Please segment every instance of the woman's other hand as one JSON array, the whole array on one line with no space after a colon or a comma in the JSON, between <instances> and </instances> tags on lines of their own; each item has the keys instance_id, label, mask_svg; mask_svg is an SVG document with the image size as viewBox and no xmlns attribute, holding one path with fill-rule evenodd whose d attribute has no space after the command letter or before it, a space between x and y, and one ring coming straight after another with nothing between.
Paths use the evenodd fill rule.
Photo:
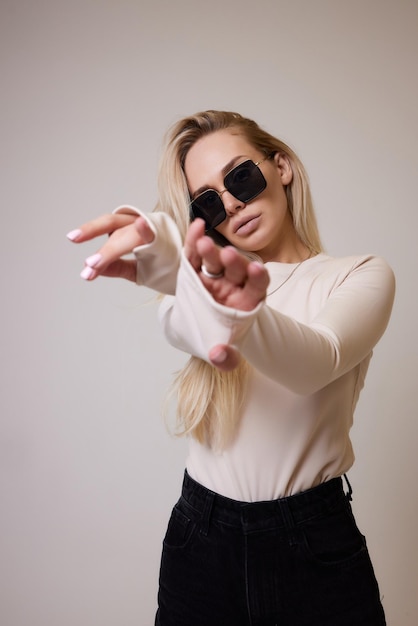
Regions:
<instances>
[{"instance_id":1,"label":"woman's other hand","mask_svg":"<svg viewBox=\"0 0 418 626\"><path fill-rule=\"evenodd\" d=\"M154 240L154 234L146 219L133 214L117 213L102 216L84 224L79 228L68 233L67 237L75 243L82 243L107 234L108 238L104 245L94 254L85 260L85 266L81 273L81 277L90 281L101 275L101 276L124 278L131 281L136 282L136 259L127 260L120 258L131 252L136 247L150 243Z\"/></svg>"},{"instance_id":2,"label":"woman's other hand","mask_svg":"<svg viewBox=\"0 0 418 626\"><path fill-rule=\"evenodd\" d=\"M231 246L219 248L210 237L206 236L204 232L204 222L197 218L190 226L185 241L184 247L186 256L198 275L202 283L215 300L220 304L243 311L251 311L266 297L269 280L268 272L262 263L250 260L244 256ZM209 351L209 358L214 366L223 371L233 370L239 364L240 358L239 352L231 345L216 345ZM214 278L208 277L207 272L221 276ZM206 271L202 271L202 265Z\"/></svg>"},{"instance_id":3,"label":"woman's other hand","mask_svg":"<svg viewBox=\"0 0 418 626\"><path fill-rule=\"evenodd\" d=\"M251 261L231 246L221 248L217 246L212 239L204 234L204 222L197 218L190 226L185 241L184 249L187 258L199 276L202 283L217 302L229 307L244 311L251 311L265 298L269 281L268 273L264 266L261 262ZM207 272L219 277L214 278L208 277ZM206 271L202 271L202 265Z\"/></svg>"}]
</instances>

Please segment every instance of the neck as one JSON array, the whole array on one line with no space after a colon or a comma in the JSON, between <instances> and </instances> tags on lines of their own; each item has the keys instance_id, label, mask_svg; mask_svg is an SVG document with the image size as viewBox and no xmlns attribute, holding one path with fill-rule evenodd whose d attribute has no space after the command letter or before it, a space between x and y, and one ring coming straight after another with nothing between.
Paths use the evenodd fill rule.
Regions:
<instances>
[{"instance_id":1,"label":"neck","mask_svg":"<svg viewBox=\"0 0 418 626\"><path fill-rule=\"evenodd\" d=\"M310 258L313 254L312 250L295 235L291 240L287 239L286 244L282 246L271 255L263 259L264 263L269 261L291 264L299 263Z\"/></svg>"}]
</instances>

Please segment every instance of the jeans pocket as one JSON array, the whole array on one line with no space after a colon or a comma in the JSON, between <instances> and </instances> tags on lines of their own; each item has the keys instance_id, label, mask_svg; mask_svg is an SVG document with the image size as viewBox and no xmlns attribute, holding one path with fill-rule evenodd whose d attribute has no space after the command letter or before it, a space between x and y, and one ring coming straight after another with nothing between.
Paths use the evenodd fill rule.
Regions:
<instances>
[{"instance_id":1,"label":"jeans pocket","mask_svg":"<svg viewBox=\"0 0 418 626\"><path fill-rule=\"evenodd\" d=\"M186 547L194 532L195 528L195 523L184 513L180 509L178 503L172 511L163 543L165 548L174 549L178 549Z\"/></svg>"},{"instance_id":2,"label":"jeans pocket","mask_svg":"<svg viewBox=\"0 0 418 626\"><path fill-rule=\"evenodd\" d=\"M309 558L317 563L328 566L348 564L366 554L367 550L365 538L359 530L354 519L349 502L343 504L326 515L307 521L302 527L303 541L303 546Z\"/></svg>"}]
</instances>

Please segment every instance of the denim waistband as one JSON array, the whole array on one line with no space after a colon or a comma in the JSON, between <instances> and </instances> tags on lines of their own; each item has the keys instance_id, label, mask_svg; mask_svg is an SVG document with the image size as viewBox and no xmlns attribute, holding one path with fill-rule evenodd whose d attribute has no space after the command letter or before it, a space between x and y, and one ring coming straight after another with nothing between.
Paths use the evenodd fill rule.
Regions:
<instances>
[{"instance_id":1,"label":"denim waistband","mask_svg":"<svg viewBox=\"0 0 418 626\"><path fill-rule=\"evenodd\" d=\"M269 501L253 502L240 502L220 495L208 489L191 478L185 470L182 492L182 497L190 508L195 511L203 526L207 529L211 520L216 520L227 525L240 527L247 532L270 528L292 528L318 516L324 515L336 506L351 499L351 487L347 480L349 493L345 494L341 477L332 479L317 486L294 495Z\"/></svg>"}]
</instances>

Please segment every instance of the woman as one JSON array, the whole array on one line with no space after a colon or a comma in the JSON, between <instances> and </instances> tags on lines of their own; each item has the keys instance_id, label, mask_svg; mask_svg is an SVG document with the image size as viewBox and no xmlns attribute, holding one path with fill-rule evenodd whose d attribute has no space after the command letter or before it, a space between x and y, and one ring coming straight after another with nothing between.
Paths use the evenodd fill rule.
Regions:
<instances>
[{"instance_id":1,"label":"woman","mask_svg":"<svg viewBox=\"0 0 418 626\"><path fill-rule=\"evenodd\" d=\"M68 234L72 241L82 242L104 233L113 233L98 253L88 258L81 277L91 281L100 275L124 277L166 294L160 306L160 319L168 341L192 356L175 382L180 431L188 435L190 443L182 494L173 511L164 542L160 576L158 626L272 625L369 626L386 624L378 589L364 539L355 523L342 479L355 460L348 434L373 349L388 324L394 295L394 276L385 261L372 256L332 258L323 253L317 229L306 174L300 161L289 147L237 113L208 111L183 119L171 129L161 163L159 179L160 200L155 212L146 215L131 207L118 208L114 215L101 217ZM134 250L135 260L122 260L121 255Z\"/></svg>"}]
</instances>

